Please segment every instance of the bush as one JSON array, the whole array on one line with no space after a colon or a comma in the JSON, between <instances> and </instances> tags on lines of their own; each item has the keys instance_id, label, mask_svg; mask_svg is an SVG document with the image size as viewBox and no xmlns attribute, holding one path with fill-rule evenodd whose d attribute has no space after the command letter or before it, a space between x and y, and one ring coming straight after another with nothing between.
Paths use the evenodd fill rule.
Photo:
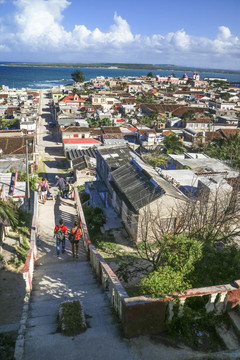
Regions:
<instances>
[{"instance_id":1,"label":"bush","mask_svg":"<svg viewBox=\"0 0 240 360\"><path fill-rule=\"evenodd\" d=\"M92 207L87 205L83 205L83 209L85 217L86 222L89 228L92 229L96 230L100 230L100 228L106 221L105 215L101 209L97 207L95 208Z\"/></svg>"},{"instance_id":2,"label":"bush","mask_svg":"<svg viewBox=\"0 0 240 360\"><path fill-rule=\"evenodd\" d=\"M143 294L150 295L153 297L161 297L167 294L171 295L175 292L179 291L183 291L192 286L193 282L193 279L191 275L194 271L197 263L202 257L202 244L197 240L188 237L184 234L177 236L171 236L166 234L164 244L156 250L160 253L159 264L155 270L145 276L142 280L140 284Z\"/></svg>"},{"instance_id":3,"label":"bush","mask_svg":"<svg viewBox=\"0 0 240 360\"><path fill-rule=\"evenodd\" d=\"M80 194L80 199L82 204L89 200L90 199L90 195L84 191L83 190Z\"/></svg>"}]
</instances>

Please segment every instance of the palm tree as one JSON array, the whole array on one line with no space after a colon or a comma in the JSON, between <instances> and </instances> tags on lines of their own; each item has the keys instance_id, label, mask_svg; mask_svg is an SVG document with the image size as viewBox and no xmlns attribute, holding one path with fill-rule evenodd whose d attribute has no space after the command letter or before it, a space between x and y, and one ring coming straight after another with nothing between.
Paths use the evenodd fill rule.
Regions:
<instances>
[{"instance_id":1,"label":"palm tree","mask_svg":"<svg viewBox=\"0 0 240 360\"><path fill-rule=\"evenodd\" d=\"M18 223L18 217L17 212L15 208L11 203L0 200L0 222L5 224L7 225L11 224L10 225L15 228Z\"/></svg>"},{"instance_id":2,"label":"palm tree","mask_svg":"<svg viewBox=\"0 0 240 360\"><path fill-rule=\"evenodd\" d=\"M165 149L165 152L168 154L181 154L185 152L185 149L182 142L179 137L174 134L170 134L168 135L167 135L165 140L163 141Z\"/></svg>"}]
</instances>

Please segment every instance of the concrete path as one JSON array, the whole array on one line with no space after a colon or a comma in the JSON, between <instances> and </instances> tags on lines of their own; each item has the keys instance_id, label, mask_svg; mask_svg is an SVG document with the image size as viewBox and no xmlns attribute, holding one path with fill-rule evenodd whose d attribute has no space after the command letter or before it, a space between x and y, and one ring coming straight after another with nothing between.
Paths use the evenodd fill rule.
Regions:
<instances>
[{"instance_id":1,"label":"concrete path","mask_svg":"<svg viewBox=\"0 0 240 360\"><path fill-rule=\"evenodd\" d=\"M33 289L31 296L28 321L25 336L24 360L84 359L102 359L106 360L135 359L127 341L123 339L119 322L117 318L113 313L110 303L94 275L92 268L87 260L85 250L81 244L78 259L72 257L70 241L66 240L66 253L62 254L57 258L56 253L55 238L53 234L55 225L61 217L68 228L72 228L76 214L74 201L69 199L48 200L45 205L39 203L39 235L38 252L33 281ZM49 182L53 184L55 175L59 172L59 168L64 169L63 155L60 147L56 145L57 134L47 135L48 123L52 119L46 105L48 101L47 92L42 92L42 115L39 126L38 152L44 155L45 167ZM57 320L59 305L64 300L81 299L89 326L86 332L74 337L66 337L57 332Z\"/></svg>"},{"instance_id":2,"label":"concrete path","mask_svg":"<svg viewBox=\"0 0 240 360\"><path fill-rule=\"evenodd\" d=\"M109 301L95 278L86 256L83 246L80 247L80 255L79 259L72 258L69 240L66 244L66 253L57 258L53 233L54 225L61 216L68 228L72 225L76 214L73 200L60 200L56 202L50 200L44 205L40 204L39 213L39 252L34 275L33 288L25 338L25 349L23 358L27 360L34 359L69 359L134 359L129 344L123 340L120 324L112 311ZM66 337L57 332L57 319L59 304L64 300L80 299L88 318L89 327L86 332L74 337Z\"/></svg>"}]
</instances>

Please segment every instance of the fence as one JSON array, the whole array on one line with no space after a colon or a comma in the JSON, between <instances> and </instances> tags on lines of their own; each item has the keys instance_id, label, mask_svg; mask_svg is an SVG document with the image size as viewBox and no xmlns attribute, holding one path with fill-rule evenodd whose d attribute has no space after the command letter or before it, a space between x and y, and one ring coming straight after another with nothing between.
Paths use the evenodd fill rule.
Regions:
<instances>
[{"instance_id":1,"label":"fence","mask_svg":"<svg viewBox=\"0 0 240 360\"><path fill-rule=\"evenodd\" d=\"M34 269L34 265L36 260L37 250L37 243L38 221L38 195L36 190L34 193L33 210L33 214L31 227L30 242L30 248L28 252L26 260L23 271L23 277L25 281L26 285L26 291L29 292L32 290L32 281Z\"/></svg>"},{"instance_id":2,"label":"fence","mask_svg":"<svg viewBox=\"0 0 240 360\"><path fill-rule=\"evenodd\" d=\"M78 215L82 223L84 245L90 261L100 282L104 288L108 295L112 305L121 320L125 336L130 337L149 334L158 333L166 329L166 323L171 321L173 317L173 313L174 297L168 297L155 299L146 296L142 296L130 298L117 277L90 241L89 235L78 192L75 188L74 199L76 202ZM207 295L209 298L205 308L207 312L213 311L218 315L240 304L240 280L236 280L233 284L228 284L187 290L184 294L175 294L179 300L178 315L180 318L184 313L184 305L187 298L196 297L201 297Z\"/></svg>"}]
</instances>

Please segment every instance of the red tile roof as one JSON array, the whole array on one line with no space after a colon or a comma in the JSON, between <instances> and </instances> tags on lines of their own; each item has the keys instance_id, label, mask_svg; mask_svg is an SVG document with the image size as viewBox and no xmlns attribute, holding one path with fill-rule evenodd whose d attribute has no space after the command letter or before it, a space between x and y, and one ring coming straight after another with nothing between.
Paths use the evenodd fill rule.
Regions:
<instances>
[{"instance_id":1,"label":"red tile roof","mask_svg":"<svg viewBox=\"0 0 240 360\"><path fill-rule=\"evenodd\" d=\"M99 141L98 141L92 138L73 138L71 139L63 139L63 143L66 144L94 144L92 143L96 144L101 142Z\"/></svg>"},{"instance_id":2,"label":"red tile roof","mask_svg":"<svg viewBox=\"0 0 240 360\"><path fill-rule=\"evenodd\" d=\"M137 129L134 127L127 127L128 130L132 132L137 132Z\"/></svg>"}]
</instances>

